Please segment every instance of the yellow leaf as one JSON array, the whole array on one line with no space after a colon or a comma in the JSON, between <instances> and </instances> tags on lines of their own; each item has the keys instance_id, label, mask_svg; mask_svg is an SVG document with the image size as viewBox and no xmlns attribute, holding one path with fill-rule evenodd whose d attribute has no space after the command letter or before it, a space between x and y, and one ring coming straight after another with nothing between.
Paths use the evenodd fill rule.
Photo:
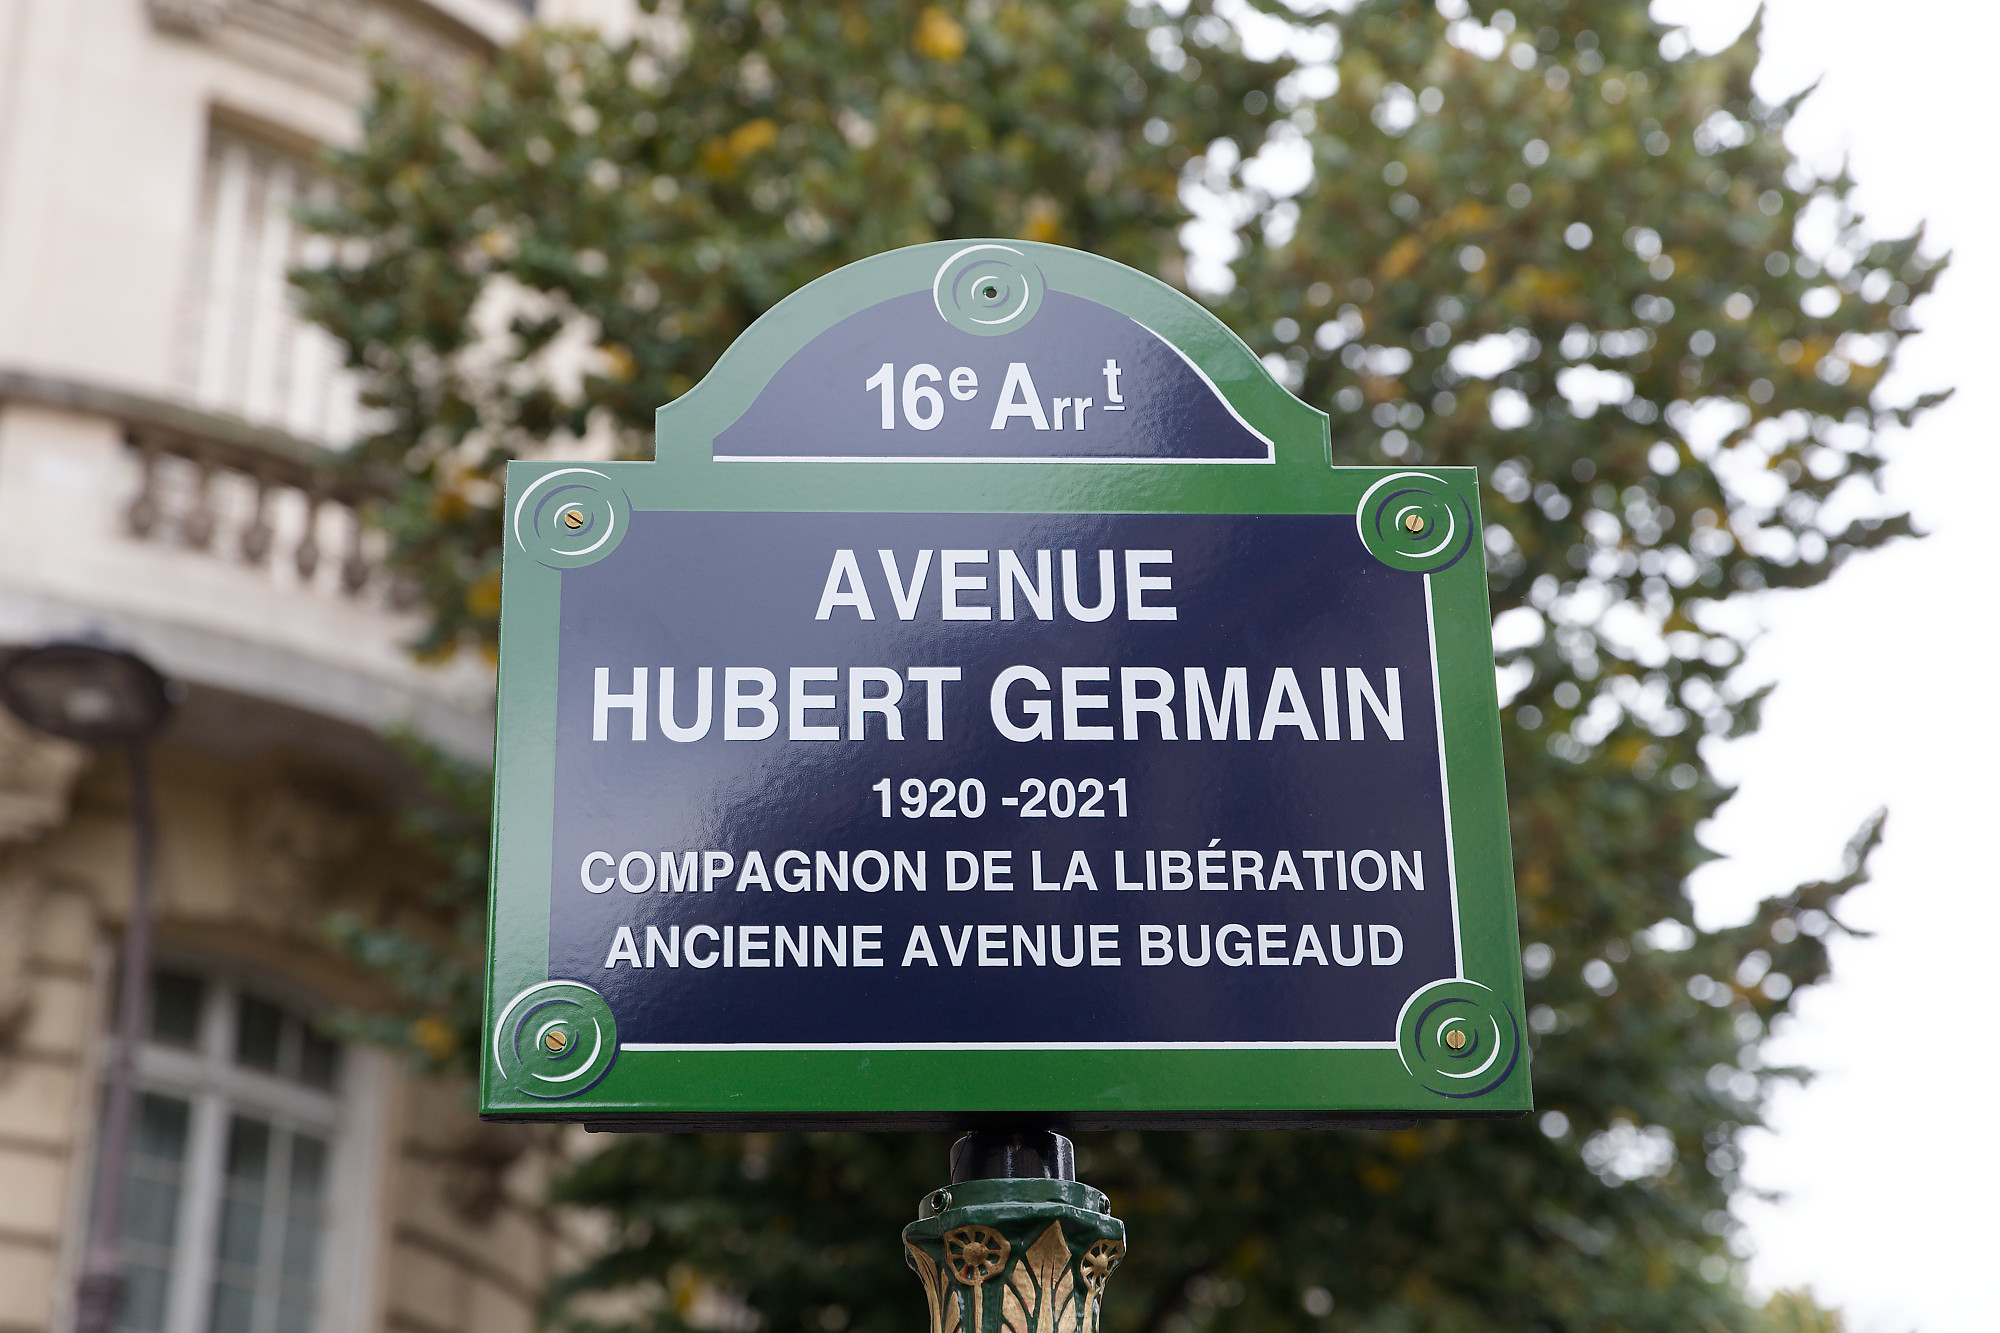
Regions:
<instances>
[{"instance_id":1,"label":"yellow leaf","mask_svg":"<svg viewBox=\"0 0 2000 1333\"><path fill-rule=\"evenodd\" d=\"M933 59L948 63L955 62L962 57L966 44L966 35L963 27L941 8L934 5L925 9L920 16L912 42L918 52Z\"/></svg>"},{"instance_id":2,"label":"yellow leaf","mask_svg":"<svg viewBox=\"0 0 2000 1333\"><path fill-rule=\"evenodd\" d=\"M728 144L722 137L708 139L701 147L699 157L701 169L710 176L722 176L732 172L734 165L734 157Z\"/></svg>"},{"instance_id":3,"label":"yellow leaf","mask_svg":"<svg viewBox=\"0 0 2000 1333\"><path fill-rule=\"evenodd\" d=\"M1447 236L1490 228L1493 220L1493 211L1477 201L1467 200L1455 206L1436 222L1435 228L1439 235Z\"/></svg>"},{"instance_id":4,"label":"yellow leaf","mask_svg":"<svg viewBox=\"0 0 2000 1333\"><path fill-rule=\"evenodd\" d=\"M1413 268L1423 253L1423 245L1415 235L1405 235L1385 254L1378 267L1378 271L1385 280L1394 280L1402 277Z\"/></svg>"},{"instance_id":5,"label":"yellow leaf","mask_svg":"<svg viewBox=\"0 0 2000 1333\"><path fill-rule=\"evenodd\" d=\"M747 157L775 143L778 137L778 129L772 119L759 117L740 126L729 135L728 146L733 156L739 159Z\"/></svg>"},{"instance_id":6,"label":"yellow leaf","mask_svg":"<svg viewBox=\"0 0 2000 1333\"><path fill-rule=\"evenodd\" d=\"M434 1015L424 1015L411 1024L410 1037L414 1044L436 1059L442 1060L450 1056L456 1045L456 1033L449 1023Z\"/></svg>"},{"instance_id":7,"label":"yellow leaf","mask_svg":"<svg viewBox=\"0 0 2000 1333\"><path fill-rule=\"evenodd\" d=\"M675 1264L669 1271L667 1286L668 1299L672 1309L683 1316L693 1309L701 1294L701 1284L696 1274L685 1265Z\"/></svg>"},{"instance_id":8,"label":"yellow leaf","mask_svg":"<svg viewBox=\"0 0 2000 1333\"><path fill-rule=\"evenodd\" d=\"M633 378L636 372L636 362L631 352L623 344L612 343L603 345L599 350L605 364L605 372L607 377L621 381L628 381Z\"/></svg>"},{"instance_id":9,"label":"yellow leaf","mask_svg":"<svg viewBox=\"0 0 2000 1333\"><path fill-rule=\"evenodd\" d=\"M1578 316L1582 312L1576 296L1578 280L1571 274L1524 265L1514 270L1504 290L1504 298L1508 303L1535 311L1553 318Z\"/></svg>"},{"instance_id":10,"label":"yellow leaf","mask_svg":"<svg viewBox=\"0 0 2000 1333\"><path fill-rule=\"evenodd\" d=\"M498 613L501 599L501 575L496 571L484 576L471 585L465 595L466 607L476 616L489 617Z\"/></svg>"},{"instance_id":11,"label":"yellow leaf","mask_svg":"<svg viewBox=\"0 0 2000 1333\"><path fill-rule=\"evenodd\" d=\"M1055 242L1061 233L1060 216L1057 208L1052 200L1039 196L1030 203L1020 235L1023 239L1046 242Z\"/></svg>"},{"instance_id":12,"label":"yellow leaf","mask_svg":"<svg viewBox=\"0 0 2000 1333\"><path fill-rule=\"evenodd\" d=\"M440 521L448 522L462 516L470 506L463 492L453 484L443 483L431 495L428 506L431 516Z\"/></svg>"}]
</instances>

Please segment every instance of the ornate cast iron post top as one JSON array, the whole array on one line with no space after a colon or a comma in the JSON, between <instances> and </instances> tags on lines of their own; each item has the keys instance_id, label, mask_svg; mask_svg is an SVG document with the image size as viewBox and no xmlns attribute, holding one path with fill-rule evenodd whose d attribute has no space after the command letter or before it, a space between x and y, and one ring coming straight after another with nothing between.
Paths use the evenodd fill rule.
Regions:
<instances>
[{"instance_id":1,"label":"ornate cast iron post top","mask_svg":"<svg viewBox=\"0 0 2000 1333\"><path fill-rule=\"evenodd\" d=\"M1110 1215L1107 1196L1075 1180L1074 1149L1067 1137L1045 1130L970 1132L952 1146L950 1187L931 1192L919 1205L919 1218L903 1230L907 1260L925 1285L931 1333L1097 1333L1104 1286L1125 1253L1124 1225Z\"/></svg>"}]
</instances>

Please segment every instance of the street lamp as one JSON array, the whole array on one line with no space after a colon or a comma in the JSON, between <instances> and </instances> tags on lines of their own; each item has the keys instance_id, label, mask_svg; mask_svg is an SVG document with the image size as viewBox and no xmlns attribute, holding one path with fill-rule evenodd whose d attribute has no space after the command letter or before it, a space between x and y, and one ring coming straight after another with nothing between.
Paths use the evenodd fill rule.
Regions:
<instances>
[{"instance_id":1,"label":"street lamp","mask_svg":"<svg viewBox=\"0 0 2000 1333\"><path fill-rule=\"evenodd\" d=\"M88 1242L77 1294L76 1333L109 1333L123 1301L123 1274L119 1252L126 1159L132 1134L135 1053L143 1025L149 973L154 821L147 743L166 724L175 702L169 684L148 662L132 653L92 642L54 642L20 651L0 665L0 702L31 728L93 747L125 749L129 766L134 844L133 902L122 948L118 1020L106 1084L105 1114Z\"/></svg>"}]
</instances>

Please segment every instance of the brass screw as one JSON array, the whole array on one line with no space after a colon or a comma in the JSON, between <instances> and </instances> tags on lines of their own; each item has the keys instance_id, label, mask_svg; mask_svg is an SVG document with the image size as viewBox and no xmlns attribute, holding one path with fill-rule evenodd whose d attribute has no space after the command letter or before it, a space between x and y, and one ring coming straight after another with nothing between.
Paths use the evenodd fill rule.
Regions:
<instances>
[{"instance_id":1,"label":"brass screw","mask_svg":"<svg viewBox=\"0 0 2000 1333\"><path fill-rule=\"evenodd\" d=\"M1462 1052L1468 1044L1468 1038L1463 1031L1454 1029L1446 1034L1444 1038L1445 1045L1454 1052Z\"/></svg>"},{"instance_id":2,"label":"brass screw","mask_svg":"<svg viewBox=\"0 0 2000 1333\"><path fill-rule=\"evenodd\" d=\"M552 1029L543 1036L543 1045L552 1054L561 1054L569 1044L569 1037L567 1033L559 1029Z\"/></svg>"},{"instance_id":3,"label":"brass screw","mask_svg":"<svg viewBox=\"0 0 2000 1333\"><path fill-rule=\"evenodd\" d=\"M1412 513L1407 515L1403 521L1403 525L1407 531L1414 534L1422 532L1426 525L1425 520L1421 514Z\"/></svg>"},{"instance_id":4,"label":"brass screw","mask_svg":"<svg viewBox=\"0 0 2000 1333\"><path fill-rule=\"evenodd\" d=\"M581 528L585 520L580 511L572 509L565 512L563 516L563 521L566 526L573 530Z\"/></svg>"}]
</instances>

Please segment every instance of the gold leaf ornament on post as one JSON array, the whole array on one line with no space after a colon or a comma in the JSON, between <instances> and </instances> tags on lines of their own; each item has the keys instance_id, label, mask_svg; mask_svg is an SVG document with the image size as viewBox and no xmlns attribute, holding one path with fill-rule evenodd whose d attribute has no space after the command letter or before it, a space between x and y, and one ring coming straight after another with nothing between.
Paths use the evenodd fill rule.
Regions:
<instances>
[{"instance_id":1,"label":"gold leaf ornament on post","mask_svg":"<svg viewBox=\"0 0 2000 1333\"><path fill-rule=\"evenodd\" d=\"M1072 1333L1074 1322L1066 1330L1063 1319L1075 1295L1075 1276L1071 1266L1071 1254L1059 1223L1052 1222L1040 1235L1011 1273L1003 1304L1003 1316L1012 1333ZM1031 1308L1036 1312L1031 1326L1027 1313Z\"/></svg>"},{"instance_id":2,"label":"gold leaf ornament on post","mask_svg":"<svg viewBox=\"0 0 2000 1333\"><path fill-rule=\"evenodd\" d=\"M1025 1272L1026 1264L1018 1264L1011 1278L1002 1288L1000 1333L1033 1333L1030 1311L1033 1307L1035 1298L1032 1284Z\"/></svg>"},{"instance_id":3,"label":"gold leaf ornament on post","mask_svg":"<svg viewBox=\"0 0 2000 1333\"><path fill-rule=\"evenodd\" d=\"M944 1333L946 1304L949 1299L947 1288L936 1263L923 1250L905 1240L906 1261L923 1283L930 1316L930 1333Z\"/></svg>"},{"instance_id":4,"label":"gold leaf ornament on post","mask_svg":"<svg viewBox=\"0 0 2000 1333\"><path fill-rule=\"evenodd\" d=\"M972 1329L984 1332L983 1287L987 1280L1004 1270L1011 1247L1005 1237L992 1228L979 1225L968 1225L951 1230L944 1236L946 1263L952 1276L960 1283L971 1288L973 1293Z\"/></svg>"}]
</instances>

